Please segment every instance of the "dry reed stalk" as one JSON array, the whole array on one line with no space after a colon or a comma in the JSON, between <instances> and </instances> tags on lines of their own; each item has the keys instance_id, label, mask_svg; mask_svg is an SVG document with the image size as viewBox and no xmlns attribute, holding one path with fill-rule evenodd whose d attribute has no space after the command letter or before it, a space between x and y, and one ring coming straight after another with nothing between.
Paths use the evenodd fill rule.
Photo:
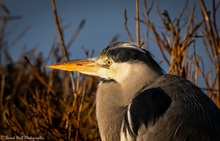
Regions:
<instances>
[{"instance_id":1,"label":"dry reed stalk","mask_svg":"<svg viewBox=\"0 0 220 141\"><path fill-rule=\"evenodd\" d=\"M136 41L139 46L140 46L140 27L139 14L139 0L136 0L136 19L135 17L136 23Z\"/></svg>"},{"instance_id":2,"label":"dry reed stalk","mask_svg":"<svg viewBox=\"0 0 220 141\"><path fill-rule=\"evenodd\" d=\"M127 18L128 20L127 14L127 10L125 8L124 13L124 26L130 41L133 41L133 39L130 33L129 29L127 25Z\"/></svg>"},{"instance_id":3,"label":"dry reed stalk","mask_svg":"<svg viewBox=\"0 0 220 141\"><path fill-rule=\"evenodd\" d=\"M213 57L209 57L214 59L210 59L211 61L212 62L213 62L216 73L216 77L215 86L218 91L215 93L216 99L216 104L220 109L220 66L220 45L219 38L220 40L219 34L219 30L217 26L220 23L217 23L217 19L216 12L218 10L220 3L219 1L217 5L216 4L216 0L212 0L212 13L211 12L207 10L206 6L203 0L198 1L200 2L201 9L204 22L203 30L202 33L204 37L204 42L206 47L208 42L209 49L210 47L212 54ZM212 16L211 18L211 14L212 14Z\"/></svg>"},{"instance_id":4,"label":"dry reed stalk","mask_svg":"<svg viewBox=\"0 0 220 141\"><path fill-rule=\"evenodd\" d=\"M75 40L78 35L84 26L86 22L86 21L84 18L80 23L77 29L74 33L70 40L67 44L67 49L69 49L72 44Z\"/></svg>"}]
</instances>

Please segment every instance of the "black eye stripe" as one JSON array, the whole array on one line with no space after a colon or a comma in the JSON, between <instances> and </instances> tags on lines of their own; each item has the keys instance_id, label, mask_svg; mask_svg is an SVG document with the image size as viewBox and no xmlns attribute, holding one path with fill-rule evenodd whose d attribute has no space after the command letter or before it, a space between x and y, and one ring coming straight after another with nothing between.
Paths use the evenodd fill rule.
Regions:
<instances>
[{"instance_id":1,"label":"black eye stripe","mask_svg":"<svg viewBox=\"0 0 220 141\"><path fill-rule=\"evenodd\" d=\"M133 48L129 48L119 47L117 48L107 48L101 52L100 56L107 56L108 58L112 58L114 62L121 62L138 61L147 61L145 60L149 57L150 53L148 56L147 51L144 51L147 53L140 52L140 51Z\"/></svg>"},{"instance_id":2,"label":"black eye stripe","mask_svg":"<svg viewBox=\"0 0 220 141\"><path fill-rule=\"evenodd\" d=\"M119 42L112 45L108 46L101 51L100 56L107 56L105 57L112 59L114 62L119 63L125 63L123 62L131 63L142 62L149 66L150 67L154 69L158 69L162 70L158 63L153 59L151 53L148 51L144 49L138 47L138 46L131 42Z\"/></svg>"}]
</instances>

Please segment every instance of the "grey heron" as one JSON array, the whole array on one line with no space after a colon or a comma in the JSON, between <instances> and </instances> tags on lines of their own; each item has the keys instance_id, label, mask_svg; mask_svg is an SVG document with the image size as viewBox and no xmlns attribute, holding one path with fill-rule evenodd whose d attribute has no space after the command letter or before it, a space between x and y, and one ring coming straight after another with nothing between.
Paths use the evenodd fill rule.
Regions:
<instances>
[{"instance_id":1,"label":"grey heron","mask_svg":"<svg viewBox=\"0 0 220 141\"><path fill-rule=\"evenodd\" d=\"M99 130L101 137L103 141L172 141L220 141L220 110L208 96L203 93L202 90L187 80L174 75L166 74L156 61L153 58L150 52L139 47L135 43L124 41L110 45L103 49L98 57L69 61L50 65L49 68L70 71L77 71L86 74L101 77L101 81L98 87L96 98L96 112Z\"/></svg>"}]
</instances>

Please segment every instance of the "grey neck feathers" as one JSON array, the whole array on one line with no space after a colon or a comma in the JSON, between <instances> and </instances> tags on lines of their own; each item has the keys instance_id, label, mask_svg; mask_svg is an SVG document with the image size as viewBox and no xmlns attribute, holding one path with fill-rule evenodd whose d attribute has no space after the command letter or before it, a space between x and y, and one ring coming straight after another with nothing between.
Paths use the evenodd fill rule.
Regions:
<instances>
[{"instance_id":1,"label":"grey neck feathers","mask_svg":"<svg viewBox=\"0 0 220 141\"><path fill-rule=\"evenodd\" d=\"M97 92L96 101L96 114L97 116L99 129L102 140L103 141L119 141L120 139L120 135L119 135L121 127L122 119L123 115L125 112L125 107L119 104L122 98L120 95L121 93L121 89L120 84L116 83L103 83L99 85L99 88ZM113 91L114 91L114 93L110 93Z\"/></svg>"},{"instance_id":2,"label":"grey neck feathers","mask_svg":"<svg viewBox=\"0 0 220 141\"><path fill-rule=\"evenodd\" d=\"M134 97L139 93L136 92L139 92L142 88L146 87L152 83L159 77L164 74L162 70L154 70L148 66L144 65L136 64L137 65L133 65L132 69L130 72L129 78L123 80L121 83L123 91L123 96L122 103L125 105L129 104Z\"/></svg>"}]
</instances>

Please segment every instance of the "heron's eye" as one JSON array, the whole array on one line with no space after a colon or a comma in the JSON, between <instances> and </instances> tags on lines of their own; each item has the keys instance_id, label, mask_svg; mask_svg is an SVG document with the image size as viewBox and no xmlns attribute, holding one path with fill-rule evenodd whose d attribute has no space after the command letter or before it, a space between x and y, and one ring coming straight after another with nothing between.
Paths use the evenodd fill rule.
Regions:
<instances>
[{"instance_id":1,"label":"heron's eye","mask_svg":"<svg viewBox=\"0 0 220 141\"><path fill-rule=\"evenodd\" d=\"M106 59L106 64L109 66L113 65L112 64L112 60L108 59L107 61Z\"/></svg>"}]
</instances>

